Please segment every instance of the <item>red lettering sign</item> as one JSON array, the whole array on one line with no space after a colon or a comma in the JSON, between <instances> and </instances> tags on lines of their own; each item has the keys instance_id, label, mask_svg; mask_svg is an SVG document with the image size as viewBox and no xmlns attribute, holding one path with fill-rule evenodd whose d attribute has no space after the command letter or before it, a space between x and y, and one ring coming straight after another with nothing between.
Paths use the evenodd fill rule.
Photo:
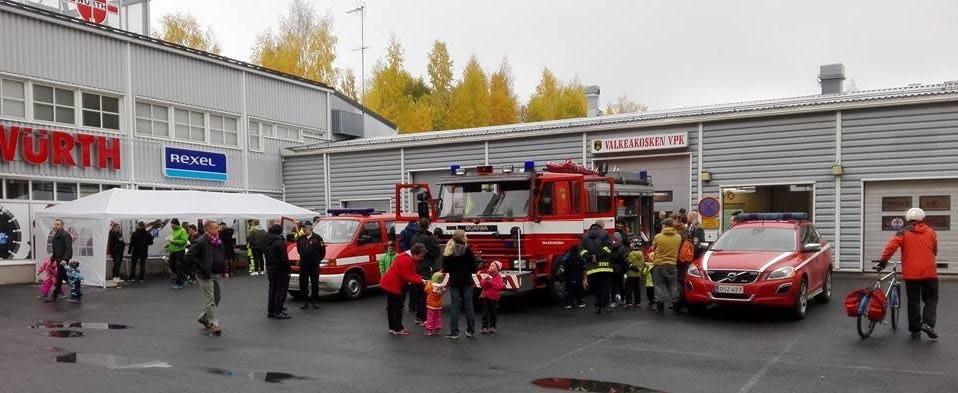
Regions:
<instances>
[{"instance_id":1,"label":"red lettering sign","mask_svg":"<svg viewBox=\"0 0 958 393\"><path fill-rule=\"evenodd\" d=\"M68 0L76 5L77 10L83 19L89 22L100 24L105 20L108 14L118 15L119 9L117 5L106 0Z\"/></svg>"},{"instance_id":2,"label":"red lettering sign","mask_svg":"<svg viewBox=\"0 0 958 393\"><path fill-rule=\"evenodd\" d=\"M92 167L92 155L96 154L96 167L103 169L111 168L118 171L121 167L120 139L114 137L96 136L85 134L74 134L62 131L49 131L40 129L24 128L17 126L6 126L0 123L0 159L6 162L13 161L17 158L18 150L23 161L35 165L49 164L70 167L77 166L77 161L75 153L79 145L79 163L81 167Z\"/></svg>"},{"instance_id":3,"label":"red lettering sign","mask_svg":"<svg viewBox=\"0 0 958 393\"><path fill-rule=\"evenodd\" d=\"M684 148L688 145L686 133L673 133L673 134L627 137L595 140L592 145L592 153L609 153L629 151L655 150L662 149Z\"/></svg>"}]
</instances>

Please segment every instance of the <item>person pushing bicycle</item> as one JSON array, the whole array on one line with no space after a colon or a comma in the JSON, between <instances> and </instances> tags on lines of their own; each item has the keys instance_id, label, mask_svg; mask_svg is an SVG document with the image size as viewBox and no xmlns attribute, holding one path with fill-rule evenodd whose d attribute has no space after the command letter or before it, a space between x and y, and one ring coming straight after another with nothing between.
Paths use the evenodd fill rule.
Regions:
<instances>
[{"instance_id":1,"label":"person pushing bicycle","mask_svg":"<svg viewBox=\"0 0 958 393\"><path fill-rule=\"evenodd\" d=\"M907 224L889 240L880 259L878 270L884 269L890 258L900 249L901 255L902 277L906 284L908 311L908 328L913 339L918 339L923 330L933 341L938 338L935 328L938 297L938 282L936 266L936 258L938 250L938 239L935 231L924 223L925 213L921 208L911 208L906 213Z\"/></svg>"}]
</instances>

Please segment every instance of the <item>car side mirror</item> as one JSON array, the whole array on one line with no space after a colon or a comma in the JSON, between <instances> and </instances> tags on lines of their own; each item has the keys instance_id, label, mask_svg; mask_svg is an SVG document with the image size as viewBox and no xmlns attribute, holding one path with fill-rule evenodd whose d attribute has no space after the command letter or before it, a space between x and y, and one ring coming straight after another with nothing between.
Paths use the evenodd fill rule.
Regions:
<instances>
[{"instance_id":1,"label":"car side mirror","mask_svg":"<svg viewBox=\"0 0 958 393\"><path fill-rule=\"evenodd\" d=\"M372 241L372 237L370 235L366 234L361 234L358 240L358 244L366 244L371 242Z\"/></svg>"},{"instance_id":2,"label":"car side mirror","mask_svg":"<svg viewBox=\"0 0 958 393\"><path fill-rule=\"evenodd\" d=\"M803 252L807 253L812 252L816 252L821 251L822 248L822 244L818 243L808 243L810 244L805 244L802 249Z\"/></svg>"}]
</instances>

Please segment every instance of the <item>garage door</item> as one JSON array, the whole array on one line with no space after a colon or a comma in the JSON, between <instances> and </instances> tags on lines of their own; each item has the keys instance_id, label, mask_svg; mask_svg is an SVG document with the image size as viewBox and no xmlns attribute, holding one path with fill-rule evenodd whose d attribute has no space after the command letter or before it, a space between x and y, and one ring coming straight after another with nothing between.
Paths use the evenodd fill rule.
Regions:
<instances>
[{"instance_id":1,"label":"garage door","mask_svg":"<svg viewBox=\"0 0 958 393\"><path fill-rule=\"evenodd\" d=\"M357 209L364 209L371 208L378 212L390 212L394 210L390 199L370 199L368 200L341 200L340 203L342 208Z\"/></svg>"},{"instance_id":2,"label":"garage door","mask_svg":"<svg viewBox=\"0 0 958 393\"><path fill-rule=\"evenodd\" d=\"M681 155L640 159L631 159L611 160L607 161L610 169L616 167L624 171L647 171L651 179L656 195L654 210L676 212L681 208L689 209L690 193L690 160L689 155L683 154Z\"/></svg>"},{"instance_id":3,"label":"garage door","mask_svg":"<svg viewBox=\"0 0 958 393\"><path fill-rule=\"evenodd\" d=\"M958 229L953 222L958 215L958 180L923 180L912 181L869 182L865 184L864 219L864 257L866 261L877 259L880 255L886 242L904 222L905 212L912 207L919 207L926 211L926 222L937 231L939 242L938 260L940 272L958 273Z\"/></svg>"}]
</instances>

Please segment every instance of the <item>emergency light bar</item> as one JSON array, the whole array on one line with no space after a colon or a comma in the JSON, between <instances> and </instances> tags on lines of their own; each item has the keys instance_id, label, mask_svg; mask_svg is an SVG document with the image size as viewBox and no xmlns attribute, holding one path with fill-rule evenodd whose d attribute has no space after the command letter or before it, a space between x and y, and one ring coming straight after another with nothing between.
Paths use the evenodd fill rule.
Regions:
<instances>
[{"instance_id":1,"label":"emergency light bar","mask_svg":"<svg viewBox=\"0 0 958 393\"><path fill-rule=\"evenodd\" d=\"M801 212L789 212L785 213L742 213L735 216L735 220L739 222L752 221L800 221L808 219L808 214Z\"/></svg>"},{"instance_id":2,"label":"emergency light bar","mask_svg":"<svg viewBox=\"0 0 958 393\"><path fill-rule=\"evenodd\" d=\"M465 175L465 170L459 165L455 165L455 164L450 166L450 174L453 176L461 176Z\"/></svg>"},{"instance_id":3,"label":"emergency light bar","mask_svg":"<svg viewBox=\"0 0 958 393\"><path fill-rule=\"evenodd\" d=\"M374 208L355 209L345 208L339 209L328 209L327 212L332 216L348 215L348 214L368 216L375 212Z\"/></svg>"},{"instance_id":4,"label":"emergency light bar","mask_svg":"<svg viewBox=\"0 0 958 393\"><path fill-rule=\"evenodd\" d=\"M485 166L477 166L476 168L477 174L482 175L486 175L493 174L494 169L492 168L494 167L487 165L483 165Z\"/></svg>"},{"instance_id":5,"label":"emergency light bar","mask_svg":"<svg viewBox=\"0 0 958 393\"><path fill-rule=\"evenodd\" d=\"M522 172L528 173L532 173L535 172L535 165L534 161L525 161L523 167Z\"/></svg>"}]
</instances>

